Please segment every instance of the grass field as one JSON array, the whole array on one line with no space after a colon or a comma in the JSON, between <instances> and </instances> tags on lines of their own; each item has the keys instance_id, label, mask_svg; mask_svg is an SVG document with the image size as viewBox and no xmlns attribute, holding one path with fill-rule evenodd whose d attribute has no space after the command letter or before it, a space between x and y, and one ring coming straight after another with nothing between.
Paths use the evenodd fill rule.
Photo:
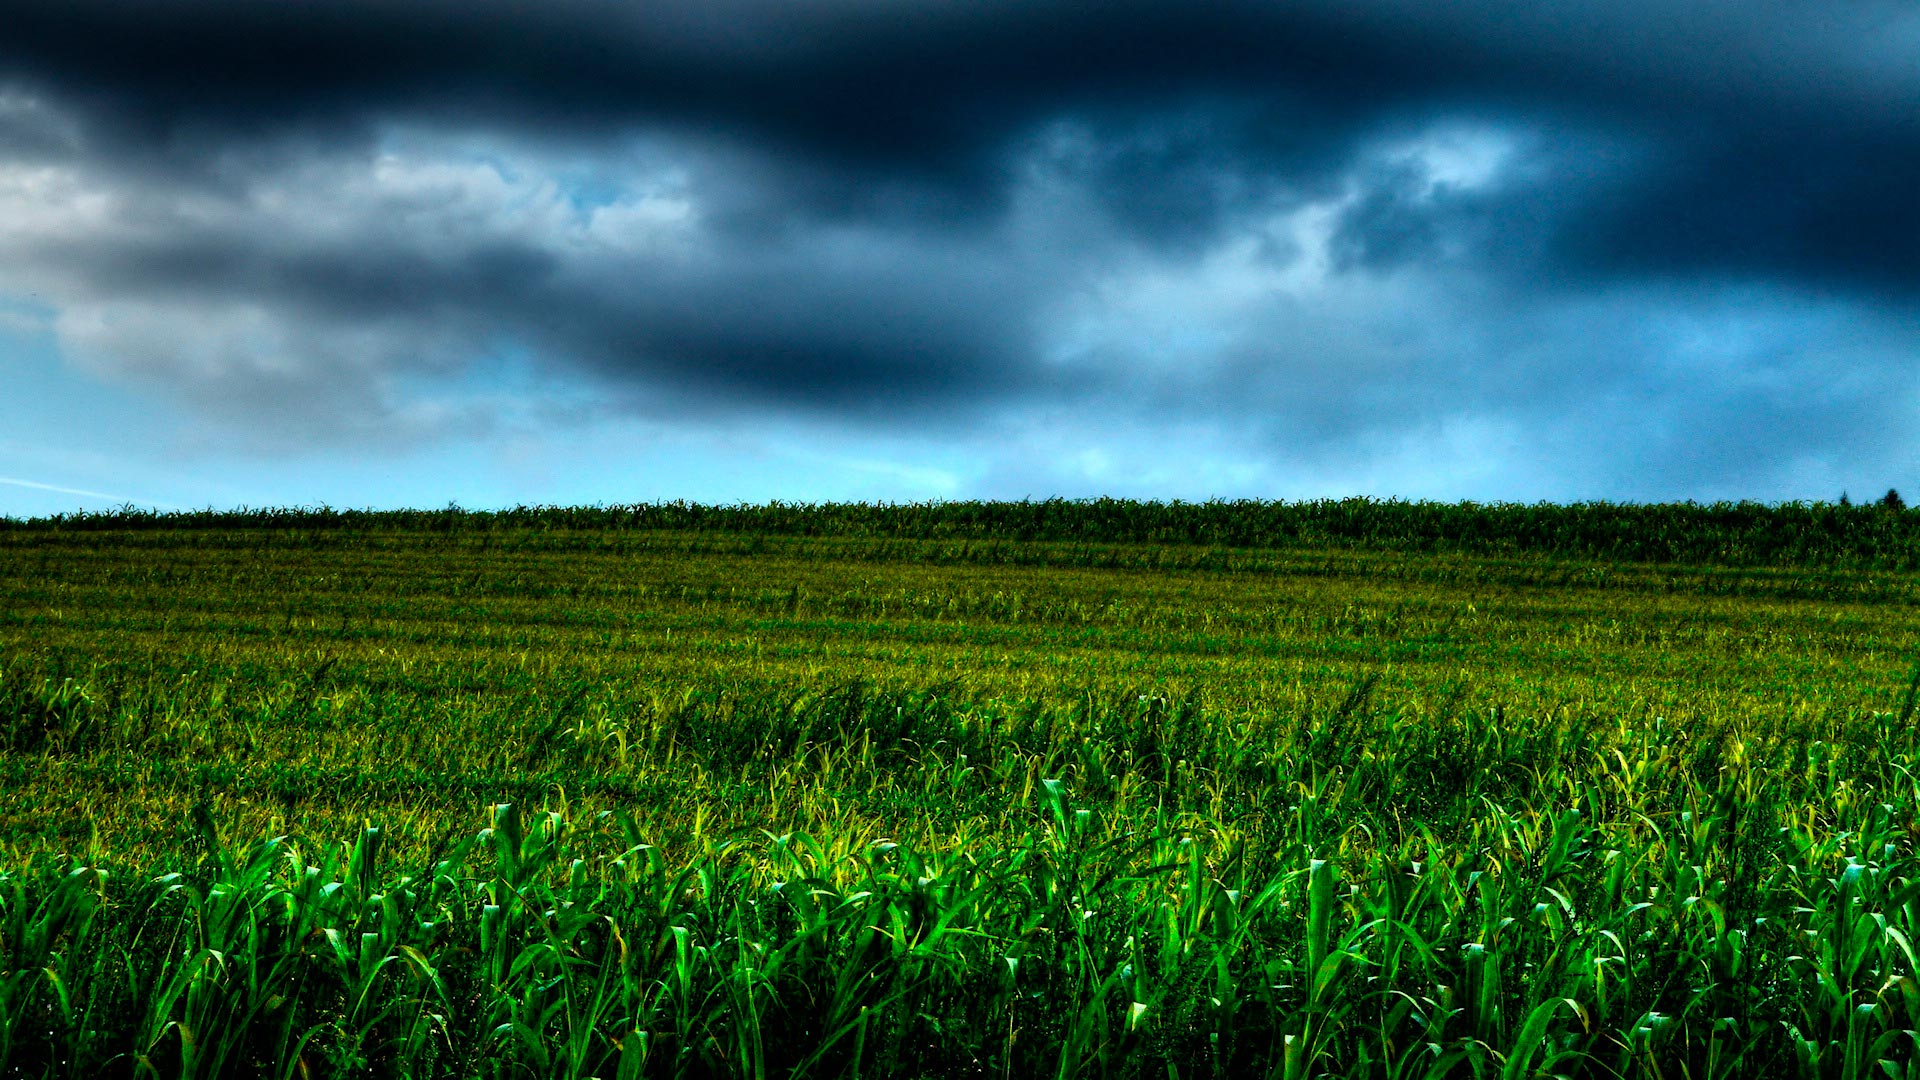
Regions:
<instances>
[{"instance_id":1,"label":"grass field","mask_svg":"<svg viewBox=\"0 0 1920 1080\"><path fill-rule=\"evenodd\" d=\"M1034 504L887 512L872 508L406 515L109 516L0 526L0 1075L547 1076L1908 1076L1920 1072L1914 707L1920 516L1868 508L1298 508Z\"/></svg>"}]
</instances>

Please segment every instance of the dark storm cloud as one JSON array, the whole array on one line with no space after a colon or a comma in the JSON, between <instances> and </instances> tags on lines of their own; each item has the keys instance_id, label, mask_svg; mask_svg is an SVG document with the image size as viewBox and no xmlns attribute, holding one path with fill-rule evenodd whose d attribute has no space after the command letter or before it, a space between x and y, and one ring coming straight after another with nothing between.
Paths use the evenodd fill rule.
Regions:
<instances>
[{"instance_id":1,"label":"dark storm cloud","mask_svg":"<svg viewBox=\"0 0 1920 1080\"><path fill-rule=\"evenodd\" d=\"M1345 102L1403 96L1407 77L1432 66L1412 44L1345 35L1327 14L1237 5L924 4L580 3L483 7L443 2L275 5L197 0L137 4L82 1L13 5L0 60L15 71L85 95L134 134L160 135L207 125L245 131L385 110L417 108L582 127L667 121L744 131L854 159L930 168L960 165L1037 113L1102 101L1143 103L1185 93L1294 84L1337 95Z\"/></svg>"},{"instance_id":2,"label":"dark storm cloud","mask_svg":"<svg viewBox=\"0 0 1920 1080\"><path fill-rule=\"evenodd\" d=\"M0 183L0 215L58 204L57 226L0 223L5 281L44 280L67 311L67 337L105 366L297 413L367 411L394 385L458 368L464 357L514 350L628 388L652 409L776 409L913 424L990 409L1098 408L1212 422L1342 452L1391 427L1453 421L1586 431L1587 448L1702 481L1752 461L1741 417L1833 434L1856 399L1804 405L1818 370L1773 363L1771 350L1846 358L1875 372L1857 391L1893 408L1920 270L1920 17L1896 3L1417 3L1407 0L1292 3L864 2L475 3L17 0L0 28L0 163L67 170ZM1687 355L1684 334L1641 340L1624 327L1680 314L1737 323L1756 305L1778 318L1712 387L1662 362ZM1710 438L1707 448L1649 437L1624 450L1608 426L1638 419ZM1706 412L1667 419L1625 389L1643 383ZM1852 313L1809 329L1792 313L1817 300ZM1883 325L1885 341L1857 350L1837 325ZM1605 414L1589 428L1562 420L1589 405Z\"/></svg>"},{"instance_id":3,"label":"dark storm cloud","mask_svg":"<svg viewBox=\"0 0 1920 1080\"><path fill-rule=\"evenodd\" d=\"M1151 233L1186 235L1215 226L1222 178L1323 174L1339 148L1396 119L1470 108L1527 120L1623 128L1651 141L1645 175L1575 219L1607 243L1566 242L1571 256L1604 268L1683 266L1914 281L1914 256L1875 239L1912 233L1919 220L1903 195L1920 176L1913 20L1894 4L1769 3L1694 5L1631 3L1467 4L830 3L805 6L723 0L642 5L572 2L488 7L437 0L286 5L223 0L31 0L10 6L0 68L85 107L97 132L153 151L302 126L339 134L393 114L586 133L648 124L720 132L836 164L840 203L899 182L921 182L920 203L1002 194L1008 144L1046 117L1083 116L1126 137L1137 118L1184 105L1195 130L1117 152L1100 178L1114 205Z\"/></svg>"},{"instance_id":4,"label":"dark storm cloud","mask_svg":"<svg viewBox=\"0 0 1920 1080\"><path fill-rule=\"evenodd\" d=\"M37 270L40 286L100 313L79 336L112 367L193 388L190 395L235 399L250 414L284 430L285 414L363 413L376 406L366 384L456 370L460 358L518 350L548 363L640 384L655 411L776 407L905 422L1033 388L1031 322L1040 283L1018 256L936 231L786 222L738 156L707 221L685 220L675 193L582 206L540 176L512 179L494 165L417 147L368 162L359 154L323 156L302 166L262 170L252 185L198 184L176 177L133 188L80 186L46 227L17 226L7 239L11 262ZM633 215L640 227L609 233L606 216Z\"/></svg>"},{"instance_id":5,"label":"dark storm cloud","mask_svg":"<svg viewBox=\"0 0 1920 1080\"><path fill-rule=\"evenodd\" d=\"M1666 147L1633 183L1597 193L1590 203L1572 208L1561 230L1566 258L1584 269L1613 276L1738 274L1845 288L1885 289L1910 296L1920 288L1920 205L1911 194L1920 190L1920 143L1910 131L1854 132L1768 130L1716 132Z\"/></svg>"}]
</instances>

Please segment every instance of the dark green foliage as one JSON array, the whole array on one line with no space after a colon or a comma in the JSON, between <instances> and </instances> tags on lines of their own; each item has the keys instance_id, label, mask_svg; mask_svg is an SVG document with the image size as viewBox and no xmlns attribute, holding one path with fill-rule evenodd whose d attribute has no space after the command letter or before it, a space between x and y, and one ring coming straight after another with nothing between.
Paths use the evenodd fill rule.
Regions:
<instances>
[{"instance_id":1,"label":"dark green foliage","mask_svg":"<svg viewBox=\"0 0 1920 1080\"><path fill-rule=\"evenodd\" d=\"M201 856L182 873L120 876L49 858L0 876L0 1069L13 1076L1168 1076L1905 1076L1920 1015L1912 941L1920 929L1912 742L1878 761L1851 753L1846 784L1756 759L1738 738L1722 739L1711 771L1696 767L1707 740L1605 735L1591 757L1560 745L1557 776L1520 757L1479 761L1509 784L1442 832L1404 816L1364 775L1420 767L1394 732L1292 764L1271 811L1242 824L1177 820L1083 797L1070 778L1036 783L1022 833L942 849L800 833L717 836L675 859L623 814L582 818L497 806L486 829L414 861L385 856L378 828L338 847L282 837L231 850L201 812Z\"/></svg>"},{"instance_id":2,"label":"dark green foliage","mask_svg":"<svg viewBox=\"0 0 1920 1080\"><path fill-rule=\"evenodd\" d=\"M162 513L133 509L28 520L0 518L0 530L223 530L448 532L638 530L748 535L1101 544L1205 545L1242 548L1339 547L1412 552L1531 553L1570 558L1756 566L1823 565L1907 570L1920 568L1920 520L1873 512L1901 506L1896 491L1874 507L1841 503L1515 504L1434 503L1358 498L1297 502L1251 500L1161 503L1111 499L897 504L772 504L723 506L671 503L577 507L523 506L505 510L365 511L330 507Z\"/></svg>"}]
</instances>

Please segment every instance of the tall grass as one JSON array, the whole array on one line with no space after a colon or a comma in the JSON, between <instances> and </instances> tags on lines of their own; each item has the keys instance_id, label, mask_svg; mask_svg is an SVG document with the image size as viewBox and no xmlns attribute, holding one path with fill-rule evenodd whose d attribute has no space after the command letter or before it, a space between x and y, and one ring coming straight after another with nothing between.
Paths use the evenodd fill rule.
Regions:
<instances>
[{"instance_id":1,"label":"tall grass","mask_svg":"<svg viewBox=\"0 0 1920 1080\"><path fill-rule=\"evenodd\" d=\"M673 853L628 815L498 805L478 831L414 858L388 857L377 825L346 845L279 837L232 847L204 807L193 812L200 853L177 873L46 858L0 875L0 1070L9 1075L98 1076L1366 1076L1909 1076L1916 1070L1920 890L1911 709L1872 717L1842 743L1797 744L1729 730L1702 736L1643 727L1584 732L1523 723L1465 722L1450 734L1337 717L1255 752L1168 730L1172 717L1151 703L1098 721L1109 788L1078 762L1017 761L1015 741L929 753L916 775L961 797L976 784L1008 800L1017 831L966 831L916 844L851 832L694 834ZM1197 799L1237 770L1268 772L1273 796L1254 814L1207 813ZM870 732L852 729L784 750L818 768L858 769ZM1418 814L1389 777L1430 784L1434 813ZM1447 753L1463 784L1445 787Z\"/></svg>"},{"instance_id":2,"label":"tall grass","mask_svg":"<svg viewBox=\"0 0 1920 1080\"><path fill-rule=\"evenodd\" d=\"M0 532L0 1077L1241 1077L1899 1077L1916 1071L1920 819L1916 578L1894 569L1666 565L1569 558L1033 540L520 527L455 515L447 532L389 522L226 530L45 521Z\"/></svg>"}]
</instances>

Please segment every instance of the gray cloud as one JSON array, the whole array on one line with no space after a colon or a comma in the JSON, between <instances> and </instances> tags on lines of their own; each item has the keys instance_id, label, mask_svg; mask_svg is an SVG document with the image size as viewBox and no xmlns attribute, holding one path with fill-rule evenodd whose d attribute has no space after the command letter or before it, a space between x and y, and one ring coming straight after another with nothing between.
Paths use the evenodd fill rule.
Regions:
<instances>
[{"instance_id":1,"label":"gray cloud","mask_svg":"<svg viewBox=\"0 0 1920 1080\"><path fill-rule=\"evenodd\" d=\"M562 2L488 9L436 1L284 6L221 0L30 0L10 7L0 60L0 288L47 297L67 352L99 375L162 389L269 442L412 438L618 413L682 419L779 415L982 443L986 486L1115 484L1173 469L1156 494L1278 491L1307 474L1363 486L1501 460L1484 485L1634 495L1788 489L1907 454L1920 242L1920 18L1894 4L1412 4L831 4ZM497 373L528 366L541 374L534 390ZM1129 462L1128 439L1156 448Z\"/></svg>"}]
</instances>

